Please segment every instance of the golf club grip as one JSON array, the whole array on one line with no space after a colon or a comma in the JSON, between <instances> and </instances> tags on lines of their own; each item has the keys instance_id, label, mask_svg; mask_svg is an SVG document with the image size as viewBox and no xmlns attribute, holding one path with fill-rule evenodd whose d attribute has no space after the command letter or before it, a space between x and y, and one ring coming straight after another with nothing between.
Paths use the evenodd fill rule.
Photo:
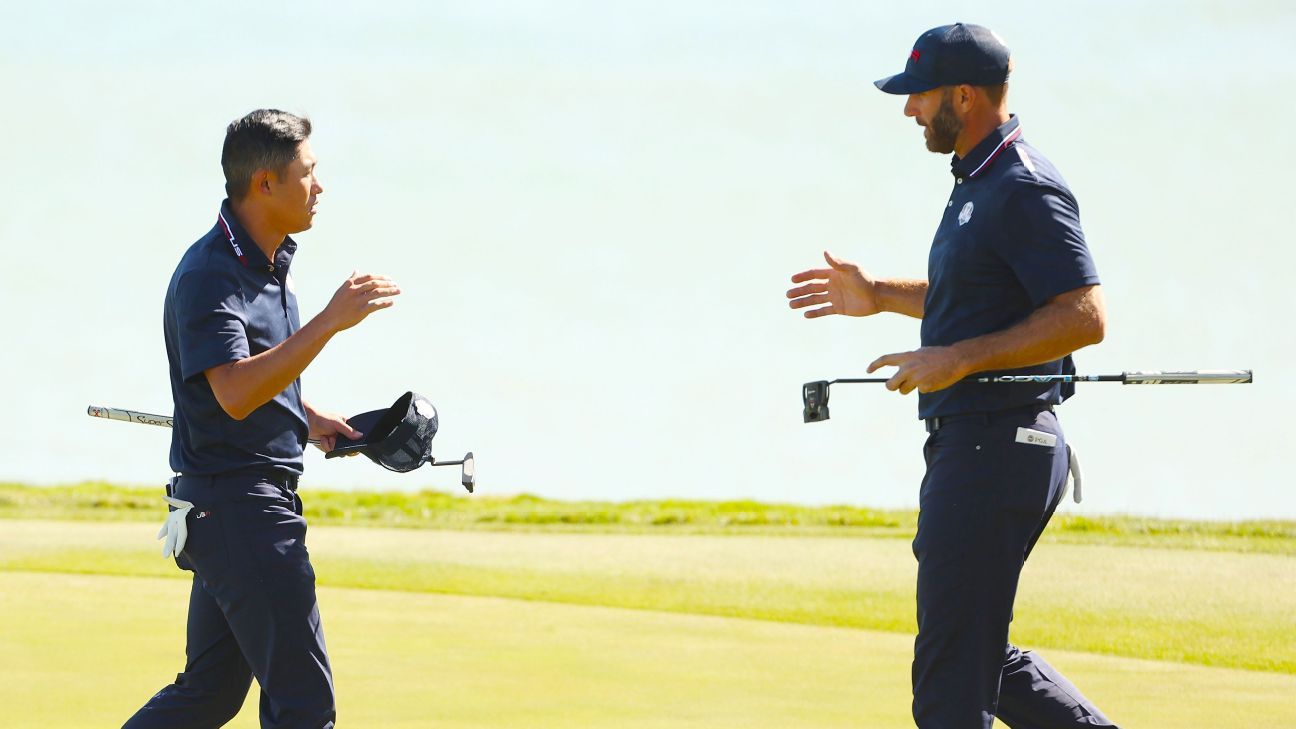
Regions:
<instances>
[{"instance_id":1,"label":"golf club grip","mask_svg":"<svg viewBox=\"0 0 1296 729\"><path fill-rule=\"evenodd\" d=\"M130 410L91 405L87 409L87 414L92 417L164 427L169 428L174 428L174 417L151 414ZM319 445L319 439L308 439L308 444Z\"/></svg>"},{"instance_id":2,"label":"golf club grip","mask_svg":"<svg viewBox=\"0 0 1296 729\"><path fill-rule=\"evenodd\" d=\"M1124 384L1248 384L1253 382L1253 375L1251 370L1200 370L1198 371L1150 371L1128 372L1124 375Z\"/></svg>"},{"instance_id":3,"label":"golf club grip","mask_svg":"<svg viewBox=\"0 0 1296 729\"><path fill-rule=\"evenodd\" d=\"M145 413L130 410L90 405L87 409L87 414L91 416L106 419L172 428L174 427L174 421L172 417Z\"/></svg>"}]
</instances>

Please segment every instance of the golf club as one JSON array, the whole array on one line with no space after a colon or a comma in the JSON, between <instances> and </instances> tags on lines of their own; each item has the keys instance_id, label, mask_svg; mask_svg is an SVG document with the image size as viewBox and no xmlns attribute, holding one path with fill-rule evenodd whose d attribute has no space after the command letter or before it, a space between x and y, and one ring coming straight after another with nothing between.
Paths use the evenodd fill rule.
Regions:
<instances>
[{"instance_id":1,"label":"golf club","mask_svg":"<svg viewBox=\"0 0 1296 729\"><path fill-rule=\"evenodd\" d=\"M146 413L132 410L90 405L87 409L87 414L92 417L170 428L174 427L174 417ZM475 489L475 459L472 452L467 452L462 460L446 461L430 461L425 465L436 466L461 466L461 483L470 494ZM319 445L319 439L307 439L310 444Z\"/></svg>"},{"instance_id":2,"label":"golf club","mask_svg":"<svg viewBox=\"0 0 1296 729\"><path fill-rule=\"evenodd\" d=\"M1253 382L1252 370L1145 371L1135 371L1109 375L1085 375L1039 374L987 376L972 376L961 381L985 384L1042 383L1116 382L1129 385L1136 384L1248 384ZM868 378L843 378L830 381L823 380L805 383L802 390L803 402L803 423L817 422L829 419L829 388L832 384L845 383L886 383L890 378L885 377Z\"/></svg>"}]
</instances>

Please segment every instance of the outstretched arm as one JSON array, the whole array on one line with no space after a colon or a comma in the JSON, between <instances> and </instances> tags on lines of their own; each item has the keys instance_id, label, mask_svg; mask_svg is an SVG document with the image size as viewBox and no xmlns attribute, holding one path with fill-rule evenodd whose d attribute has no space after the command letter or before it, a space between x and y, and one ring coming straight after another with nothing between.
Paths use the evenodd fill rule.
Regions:
<instances>
[{"instance_id":1,"label":"outstretched arm","mask_svg":"<svg viewBox=\"0 0 1296 729\"><path fill-rule=\"evenodd\" d=\"M327 306L298 331L276 346L257 355L219 365L205 370L205 374L218 402L230 417L240 421L289 386L306 368L335 334L355 325L375 311L391 307L400 288L386 276L354 273L338 289Z\"/></svg>"},{"instance_id":2,"label":"outstretched arm","mask_svg":"<svg viewBox=\"0 0 1296 729\"><path fill-rule=\"evenodd\" d=\"M910 391L931 392L943 389L972 374L983 371L1019 368L1056 360L1086 346L1102 341L1105 334L1105 309L1100 286L1092 284L1061 294L1048 301L1019 323L1007 329L942 347L923 347L914 351L884 355L871 363L868 369L870 373L883 366L898 366L898 370L885 386L907 395Z\"/></svg>"},{"instance_id":3,"label":"outstretched arm","mask_svg":"<svg viewBox=\"0 0 1296 729\"><path fill-rule=\"evenodd\" d=\"M923 315L927 284L926 280L904 279L878 279L852 262L840 260L825 250L824 257L830 267L803 271L794 275L791 281L805 284L786 291L790 309L817 307L803 312L806 319L836 314L861 317L883 312L894 312L921 319Z\"/></svg>"}]
</instances>

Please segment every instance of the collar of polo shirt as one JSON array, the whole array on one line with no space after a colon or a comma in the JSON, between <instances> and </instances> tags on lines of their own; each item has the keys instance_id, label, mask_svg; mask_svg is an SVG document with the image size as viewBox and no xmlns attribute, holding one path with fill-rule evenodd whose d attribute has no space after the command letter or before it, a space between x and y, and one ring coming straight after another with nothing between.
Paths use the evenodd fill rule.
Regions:
<instances>
[{"instance_id":1,"label":"collar of polo shirt","mask_svg":"<svg viewBox=\"0 0 1296 729\"><path fill-rule=\"evenodd\" d=\"M1017 116L1012 114L1008 121L1001 125L980 142L964 158L954 155L951 160L951 172L958 179L973 178L985 171L999 155L1021 136L1021 130Z\"/></svg>"},{"instance_id":2,"label":"collar of polo shirt","mask_svg":"<svg viewBox=\"0 0 1296 729\"><path fill-rule=\"evenodd\" d=\"M229 200L227 199L222 202L217 222L229 242L231 251L245 267L260 270L273 271L275 267L285 268L289 265L297 247L296 242L288 235L276 251L276 266L272 266L260 248L239 222L232 210Z\"/></svg>"}]
</instances>

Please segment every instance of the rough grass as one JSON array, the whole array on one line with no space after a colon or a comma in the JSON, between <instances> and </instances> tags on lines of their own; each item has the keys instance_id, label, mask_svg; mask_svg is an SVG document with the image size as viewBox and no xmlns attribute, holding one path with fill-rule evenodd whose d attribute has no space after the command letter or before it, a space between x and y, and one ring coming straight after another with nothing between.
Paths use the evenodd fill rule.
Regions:
<instances>
[{"instance_id":1,"label":"rough grass","mask_svg":"<svg viewBox=\"0 0 1296 729\"><path fill-rule=\"evenodd\" d=\"M818 507L748 501L721 502L677 500L613 502L572 502L552 500L526 494L507 496L449 494L436 491L415 492L339 491L308 489L303 492L307 517L312 524L467 530L679 534L842 536L910 538L916 525L916 511L873 509L843 505ZM1296 522L1272 520L1227 522L1153 519L1127 516L1084 516L1059 513L1052 521L1044 540L1054 542L1266 553L1296 555ZM97 482L41 488L0 482L0 518L120 520L157 520L163 509L160 487L126 487Z\"/></svg>"}]
</instances>

